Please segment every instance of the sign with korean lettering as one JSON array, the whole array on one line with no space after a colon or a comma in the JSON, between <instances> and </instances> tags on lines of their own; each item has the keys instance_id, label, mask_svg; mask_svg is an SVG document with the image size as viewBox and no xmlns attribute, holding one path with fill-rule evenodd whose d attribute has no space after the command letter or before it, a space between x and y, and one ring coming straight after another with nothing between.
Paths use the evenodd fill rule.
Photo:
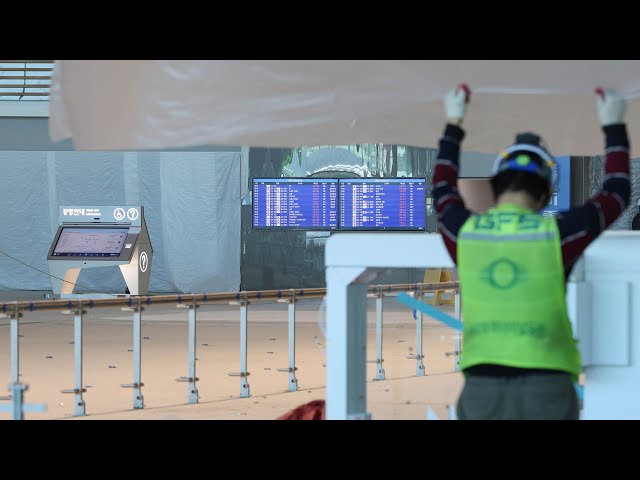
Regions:
<instances>
[{"instance_id":1,"label":"sign with korean lettering","mask_svg":"<svg viewBox=\"0 0 640 480\"><path fill-rule=\"evenodd\" d=\"M76 223L113 223L124 224L132 226L141 226L143 207L139 206L60 206L59 213L60 222L65 224Z\"/></svg>"}]
</instances>

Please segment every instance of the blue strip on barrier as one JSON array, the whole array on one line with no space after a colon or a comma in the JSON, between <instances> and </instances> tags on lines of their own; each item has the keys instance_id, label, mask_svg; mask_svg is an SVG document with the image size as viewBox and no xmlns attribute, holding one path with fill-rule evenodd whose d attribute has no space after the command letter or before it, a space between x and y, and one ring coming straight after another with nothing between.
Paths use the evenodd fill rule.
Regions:
<instances>
[{"instance_id":1,"label":"blue strip on barrier","mask_svg":"<svg viewBox=\"0 0 640 480\"><path fill-rule=\"evenodd\" d=\"M396 298L399 302L404 304L433 318L458 331L463 331L463 323L451 316L444 313L438 309L421 301L418 300L404 292L400 292Z\"/></svg>"}]
</instances>

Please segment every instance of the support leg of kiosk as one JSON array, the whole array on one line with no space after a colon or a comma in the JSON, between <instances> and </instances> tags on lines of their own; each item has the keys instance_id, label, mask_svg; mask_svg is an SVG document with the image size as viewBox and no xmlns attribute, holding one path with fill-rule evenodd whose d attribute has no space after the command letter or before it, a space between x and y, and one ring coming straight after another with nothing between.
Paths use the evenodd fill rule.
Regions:
<instances>
[{"instance_id":1,"label":"support leg of kiosk","mask_svg":"<svg viewBox=\"0 0 640 480\"><path fill-rule=\"evenodd\" d=\"M130 263L125 265L119 265L120 269L131 295L139 295L148 292L149 287L151 266L153 255L149 244L138 244L135 248Z\"/></svg>"},{"instance_id":2,"label":"support leg of kiosk","mask_svg":"<svg viewBox=\"0 0 640 480\"><path fill-rule=\"evenodd\" d=\"M356 267L327 267L326 272L328 289L327 298L327 419L333 420L366 419L370 417L366 410L366 324L367 302L367 284L351 284L365 269Z\"/></svg>"},{"instance_id":3,"label":"support leg of kiosk","mask_svg":"<svg viewBox=\"0 0 640 480\"><path fill-rule=\"evenodd\" d=\"M71 295L73 291L81 270L80 268L66 268L63 263L49 262L49 270L51 275L52 289L53 293L59 293L63 295Z\"/></svg>"}]
</instances>

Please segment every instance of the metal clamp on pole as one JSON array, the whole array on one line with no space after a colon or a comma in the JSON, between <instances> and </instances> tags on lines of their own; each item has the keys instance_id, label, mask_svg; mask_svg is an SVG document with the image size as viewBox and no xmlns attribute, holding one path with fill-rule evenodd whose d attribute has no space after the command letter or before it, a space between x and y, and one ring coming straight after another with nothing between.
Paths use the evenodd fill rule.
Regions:
<instances>
[{"instance_id":1,"label":"metal clamp on pole","mask_svg":"<svg viewBox=\"0 0 640 480\"><path fill-rule=\"evenodd\" d=\"M289 373L288 378L288 391L298 391L298 382L295 373L298 369L295 365L295 316L296 312L295 307L297 301L295 295L295 290L291 289L289 298L280 299L276 300L281 303L288 303L288 368L277 368L277 372L285 372Z\"/></svg>"},{"instance_id":2,"label":"metal clamp on pole","mask_svg":"<svg viewBox=\"0 0 640 480\"><path fill-rule=\"evenodd\" d=\"M179 382L189 383L188 388L188 403L193 404L198 403L199 397L199 393L196 386L196 382L200 380L196 375L196 343L197 339L196 332L196 312L198 307L194 293L191 305L179 303L176 308L188 308L188 376L184 377L180 377L175 380Z\"/></svg>"},{"instance_id":3,"label":"metal clamp on pole","mask_svg":"<svg viewBox=\"0 0 640 480\"><path fill-rule=\"evenodd\" d=\"M64 394L75 394L74 405L74 416L85 416L85 403L82 394L87 391L83 386L83 316L86 312L82 307L82 301L80 301L77 310L66 310L60 313L64 315L74 315L74 375L75 387L72 389L65 389L60 392Z\"/></svg>"},{"instance_id":4,"label":"metal clamp on pole","mask_svg":"<svg viewBox=\"0 0 640 480\"><path fill-rule=\"evenodd\" d=\"M141 314L144 309L141 305L141 298L137 296L137 305L135 306L124 307L120 310L128 312L133 312L133 338L134 360L134 381L130 384L122 384L121 388L133 388L133 409L140 409L144 408L144 400L141 389L144 385L141 381Z\"/></svg>"},{"instance_id":5,"label":"metal clamp on pole","mask_svg":"<svg viewBox=\"0 0 640 480\"><path fill-rule=\"evenodd\" d=\"M250 397L250 387L247 378L250 374L247 370L247 308L249 303L246 297L246 292L244 292L241 298L238 294L237 301L229 302L230 305L240 305L240 372L234 373L228 373L229 376L236 376L240 377L240 397L245 398Z\"/></svg>"}]
</instances>

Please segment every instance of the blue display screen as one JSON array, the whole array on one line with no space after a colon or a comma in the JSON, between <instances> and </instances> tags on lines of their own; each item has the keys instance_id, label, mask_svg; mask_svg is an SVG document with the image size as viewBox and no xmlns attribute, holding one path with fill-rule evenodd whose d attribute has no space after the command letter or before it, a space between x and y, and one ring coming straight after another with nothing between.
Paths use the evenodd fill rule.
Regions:
<instances>
[{"instance_id":1,"label":"blue display screen","mask_svg":"<svg viewBox=\"0 0 640 480\"><path fill-rule=\"evenodd\" d=\"M85 257L119 257L125 244L129 228L95 228L91 227L79 228L75 228L65 227L63 228L53 252L52 256Z\"/></svg>"},{"instance_id":2,"label":"blue display screen","mask_svg":"<svg viewBox=\"0 0 640 480\"><path fill-rule=\"evenodd\" d=\"M253 229L269 229L336 230L338 226L338 179L325 179L263 178L254 180L252 198L253 208Z\"/></svg>"},{"instance_id":3,"label":"blue display screen","mask_svg":"<svg viewBox=\"0 0 640 480\"><path fill-rule=\"evenodd\" d=\"M405 178L383 179L365 178L367 179L356 179L340 180L340 230L424 230L426 226L426 180Z\"/></svg>"}]
</instances>

